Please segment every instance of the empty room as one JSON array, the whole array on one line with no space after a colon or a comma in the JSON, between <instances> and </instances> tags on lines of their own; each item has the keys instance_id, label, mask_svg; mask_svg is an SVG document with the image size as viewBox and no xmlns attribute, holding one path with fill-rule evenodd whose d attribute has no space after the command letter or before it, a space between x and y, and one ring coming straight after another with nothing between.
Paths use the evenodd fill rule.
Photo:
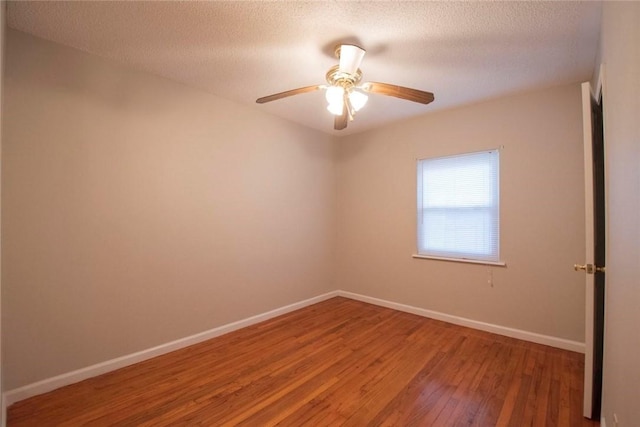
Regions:
<instances>
[{"instance_id":1,"label":"empty room","mask_svg":"<svg viewBox=\"0 0 640 427\"><path fill-rule=\"evenodd\" d=\"M636 426L640 421L640 286L635 270L640 261L640 2L168 1L1 1L1 381L3 426L95 425L322 426Z\"/></svg>"}]
</instances>

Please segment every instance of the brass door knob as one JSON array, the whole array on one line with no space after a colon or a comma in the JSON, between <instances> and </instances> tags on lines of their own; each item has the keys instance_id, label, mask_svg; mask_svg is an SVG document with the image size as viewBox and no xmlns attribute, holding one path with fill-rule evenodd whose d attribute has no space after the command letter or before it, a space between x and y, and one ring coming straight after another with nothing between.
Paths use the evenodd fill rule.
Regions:
<instances>
[{"instance_id":1,"label":"brass door knob","mask_svg":"<svg viewBox=\"0 0 640 427\"><path fill-rule=\"evenodd\" d=\"M574 264L574 270L577 271L583 270L584 271L588 274L594 274L595 272L599 272L604 273L606 269L603 265L603 267L597 267L592 264L586 264L582 265L578 264Z\"/></svg>"},{"instance_id":2,"label":"brass door knob","mask_svg":"<svg viewBox=\"0 0 640 427\"><path fill-rule=\"evenodd\" d=\"M592 264L586 264L582 265L578 264L574 264L574 270L577 271L583 270L584 271L588 274L593 274L594 271L593 266Z\"/></svg>"}]
</instances>

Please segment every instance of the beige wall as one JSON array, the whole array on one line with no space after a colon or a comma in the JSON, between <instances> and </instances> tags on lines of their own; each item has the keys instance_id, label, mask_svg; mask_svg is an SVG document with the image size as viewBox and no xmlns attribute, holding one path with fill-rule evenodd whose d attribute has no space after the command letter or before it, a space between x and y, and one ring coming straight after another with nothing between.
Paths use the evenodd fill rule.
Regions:
<instances>
[{"instance_id":1,"label":"beige wall","mask_svg":"<svg viewBox=\"0 0 640 427\"><path fill-rule=\"evenodd\" d=\"M638 330L640 323L640 283L638 272L640 261L640 51L638 44L640 37L640 3L604 2L601 38L601 58L604 65L604 115L606 171L607 222L608 226L605 324L603 408L602 413L608 426L614 426L613 413L617 414L620 427L636 425L640 422L640 406L637 401L640 394L640 334Z\"/></svg>"},{"instance_id":2,"label":"beige wall","mask_svg":"<svg viewBox=\"0 0 640 427\"><path fill-rule=\"evenodd\" d=\"M573 272L572 265L584 258L584 198L580 87L576 84L431 114L373 132L353 136L340 141L338 151L338 226L337 277L339 288L354 292L475 320L576 341L584 342L584 277ZM482 150L504 146L501 152L501 257L507 264L506 268L411 258L416 246L416 159ZM493 287L487 283L492 275Z\"/></svg>"},{"instance_id":3,"label":"beige wall","mask_svg":"<svg viewBox=\"0 0 640 427\"><path fill-rule=\"evenodd\" d=\"M2 183L2 265L3 342L6 390L148 348L336 289L331 277L334 188L333 139L257 111L178 84L11 30L7 34Z\"/></svg>"}]
</instances>

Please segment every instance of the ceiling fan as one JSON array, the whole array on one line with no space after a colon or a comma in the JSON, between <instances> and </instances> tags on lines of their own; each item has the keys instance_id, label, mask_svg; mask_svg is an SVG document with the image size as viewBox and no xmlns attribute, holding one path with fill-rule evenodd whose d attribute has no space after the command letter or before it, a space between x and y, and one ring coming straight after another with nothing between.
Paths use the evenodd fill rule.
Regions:
<instances>
[{"instance_id":1,"label":"ceiling fan","mask_svg":"<svg viewBox=\"0 0 640 427\"><path fill-rule=\"evenodd\" d=\"M330 68L326 74L327 85L317 85L303 87L263 97L255 101L260 104L265 103L291 96L321 89L325 89L328 103L328 110L335 115L334 126L336 130L345 129L349 120L353 120L355 113L363 107L368 99L367 93L371 93L389 96L420 103L427 104L433 101L435 97L432 93L391 84L375 82L366 82L361 84L362 73L359 67L366 51L356 45L345 44L336 46L335 54L340 63Z\"/></svg>"}]
</instances>

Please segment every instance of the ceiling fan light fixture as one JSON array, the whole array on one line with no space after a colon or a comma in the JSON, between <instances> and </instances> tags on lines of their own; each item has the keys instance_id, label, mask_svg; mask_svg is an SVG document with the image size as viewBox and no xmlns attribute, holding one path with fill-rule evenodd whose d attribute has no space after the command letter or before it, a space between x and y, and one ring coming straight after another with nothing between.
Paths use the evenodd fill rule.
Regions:
<instances>
[{"instance_id":1,"label":"ceiling fan light fixture","mask_svg":"<svg viewBox=\"0 0 640 427\"><path fill-rule=\"evenodd\" d=\"M344 106L344 105L341 99L340 101L331 103L327 106L327 110L332 114L337 116L342 115Z\"/></svg>"},{"instance_id":2,"label":"ceiling fan light fixture","mask_svg":"<svg viewBox=\"0 0 640 427\"><path fill-rule=\"evenodd\" d=\"M354 111L358 111L367 103L368 97L367 95L361 92L354 90L349 93L348 98L349 96L349 101L354 110Z\"/></svg>"},{"instance_id":3,"label":"ceiling fan light fixture","mask_svg":"<svg viewBox=\"0 0 640 427\"><path fill-rule=\"evenodd\" d=\"M329 86L326 90L325 95L326 99L329 104L342 104L344 93L344 88L340 86Z\"/></svg>"},{"instance_id":4,"label":"ceiling fan light fixture","mask_svg":"<svg viewBox=\"0 0 640 427\"><path fill-rule=\"evenodd\" d=\"M345 89L341 86L330 86L326 89L325 96L328 103L328 111L335 115L341 115L343 111Z\"/></svg>"}]
</instances>

